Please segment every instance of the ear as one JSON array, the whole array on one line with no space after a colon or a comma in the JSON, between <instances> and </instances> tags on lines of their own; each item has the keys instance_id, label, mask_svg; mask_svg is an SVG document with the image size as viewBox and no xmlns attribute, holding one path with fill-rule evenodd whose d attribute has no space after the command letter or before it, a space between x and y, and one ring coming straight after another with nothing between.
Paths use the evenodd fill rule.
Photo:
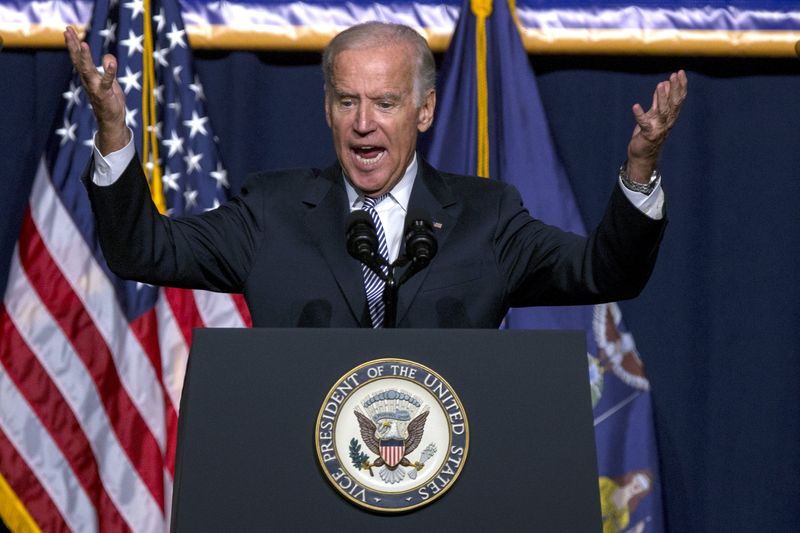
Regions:
<instances>
[{"instance_id":1,"label":"ear","mask_svg":"<svg viewBox=\"0 0 800 533\"><path fill-rule=\"evenodd\" d=\"M423 101L418 110L418 123L417 127L419 132L424 132L428 130L433 123L434 113L436 102L436 94L434 89L430 89L426 94Z\"/></svg>"},{"instance_id":2,"label":"ear","mask_svg":"<svg viewBox=\"0 0 800 533\"><path fill-rule=\"evenodd\" d=\"M331 106L329 91L327 87L325 87L324 92L324 103L325 115L327 124L330 128L332 127Z\"/></svg>"}]
</instances>

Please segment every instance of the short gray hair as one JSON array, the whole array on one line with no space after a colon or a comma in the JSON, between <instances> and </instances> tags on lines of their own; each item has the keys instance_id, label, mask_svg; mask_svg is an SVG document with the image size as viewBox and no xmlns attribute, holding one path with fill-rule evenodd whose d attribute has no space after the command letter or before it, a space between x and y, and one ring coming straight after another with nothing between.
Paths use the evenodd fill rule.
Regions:
<instances>
[{"instance_id":1,"label":"short gray hair","mask_svg":"<svg viewBox=\"0 0 800 533\"><path fill-rule=\"evenodd\" d=\"M416 65L413 83L416 106L421 105L428 90L435 89L436 77L435 60L426 39L409 26L373 21L352 26L335 36L323 51L322 64L325 86L325 91L333 89L333 70L336 57L342 51L354 49L363 49L398 44L406 44L413 48L416 59Z\"/></svg>"}]
</instances>

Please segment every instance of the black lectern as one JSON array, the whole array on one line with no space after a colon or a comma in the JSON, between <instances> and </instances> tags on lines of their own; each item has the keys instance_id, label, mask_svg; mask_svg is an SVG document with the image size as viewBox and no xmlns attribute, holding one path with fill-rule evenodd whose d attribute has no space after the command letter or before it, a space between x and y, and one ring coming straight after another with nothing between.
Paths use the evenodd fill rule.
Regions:
<instances>
[{"instance_id":1,"label":"black lectern","mask_svg":"<svg viewBox=\"0 0 800 533\"><path fill-rule=\"evenodd\" d=\"M602 530L584 334L580 332L461 330L204 329L196 331L182 398L172 514L173 532L221 531L501 531L586 532ZM388 515L362 510L343 498L328 482L318 464L314 446L315 423L325 395L344 373L365 361L387 357L410 359L437 371L457 391L469 420L470 450L459 480L437 501L411 512Z\"/></svg>"}]
</instances>

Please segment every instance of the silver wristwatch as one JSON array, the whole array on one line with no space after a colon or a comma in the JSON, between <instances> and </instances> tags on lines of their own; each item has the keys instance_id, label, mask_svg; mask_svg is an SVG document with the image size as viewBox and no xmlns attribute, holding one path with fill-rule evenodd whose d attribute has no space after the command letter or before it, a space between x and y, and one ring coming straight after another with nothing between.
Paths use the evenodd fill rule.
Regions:
<instances>
[{"instance_id":1,"label":"silver wristwatch","mask_svg":"<svg viewBox=\"0 0 800 533\"><path fill-rule=\"evenodd\" d=\"M627 161L620 166L619 177L623 185L629 190L648 195L652 193L655 187L661 178L661 176L658 169L653 170L648 183L640 183L631 179L627 172Z\"/></svg>"}]
</instances>

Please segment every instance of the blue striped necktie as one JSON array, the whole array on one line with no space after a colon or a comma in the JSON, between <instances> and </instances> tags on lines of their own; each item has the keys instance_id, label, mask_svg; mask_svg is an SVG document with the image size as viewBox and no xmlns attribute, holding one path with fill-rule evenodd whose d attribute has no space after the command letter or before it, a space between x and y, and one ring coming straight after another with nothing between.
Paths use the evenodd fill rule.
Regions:
<instances>
[{"instance_id":1,"label":"blue striped necktie","mask_svg":"<svg viewBox=\"0 0 800 533\"><path fill-rule=\"evenodd\" d=\"M382 280L370 269L366 265L362 264L362 269L368 306L373 328L378 328L383 327L385 308L383 297L385 282ZM375 207L379 203L389 195L385 194L377 198L364 197L363 202L362 209L370 215L375 226L379 244L379 253L388 263L388 248L383 227ZM382 267L383 274L388 274L388 267Z\"/></svg>"}]
</instances>

